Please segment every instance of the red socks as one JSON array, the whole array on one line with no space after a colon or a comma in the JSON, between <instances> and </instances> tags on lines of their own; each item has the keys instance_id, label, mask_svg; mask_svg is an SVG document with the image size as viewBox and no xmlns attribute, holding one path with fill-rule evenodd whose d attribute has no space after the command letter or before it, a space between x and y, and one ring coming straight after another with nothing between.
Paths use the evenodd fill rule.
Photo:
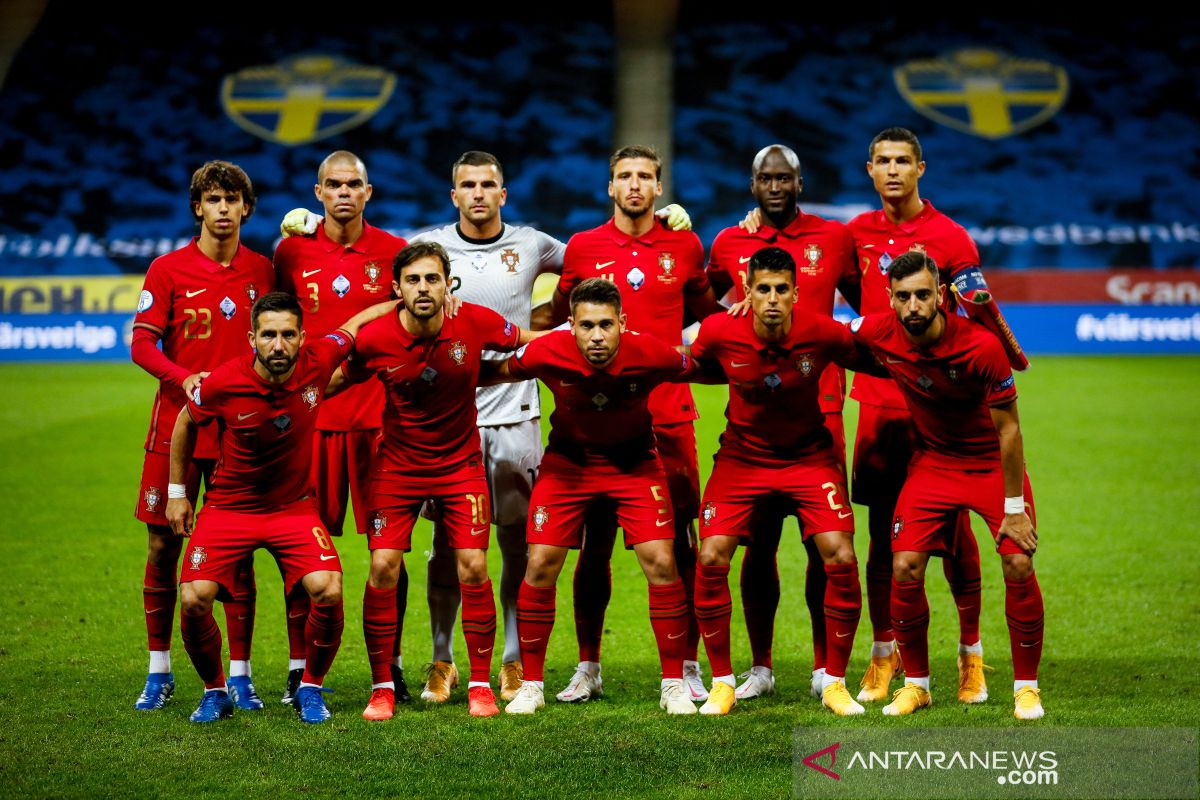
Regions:
<instances>
[{"instance_id":1,"label":"red socks","mask_svg":"<svg viewBox=\"0 0 1200 800\"><path fill-rule=\"evenodd\" d=\"M256 588L253 565L253 552L238 563L233 584L230 588L231 598L223 603L230 651L230 660L243 661L250 661L256 606Z\"/></svg>"},{"instance_id":2,"label":"red socks","mask_svg":"<svg viewBox=\"0 0 1200 800\"><path fill-rule=\"evenodd\" d=\"M544 681L544 665L548 641L554 624L556 608L556 589L554 585L543 587L534 587L523 580L519 588L517 608L517 623L524 679L532 681Z\"/></svg>"},{"instance_id":3,"label":"red socks","mask_svg":"<svg viewBox=\"0 0 1200 800\"><path fill-rule=\"evenodd\" d=\"M226 682L222 664L222 635L210 610L203 615L191 616L185 613L181 614L181 632L184 646L198 674L204 683L206 690L224 687Z\"/></svg>"},{"instance_id":4,"label":"red socks","mask_svg":"<svg viewBox=\"0 0 1200 800\"><path fill-rule=\"evenodd\" d=\"M733 674L730 652L730 628L732 609L731 595L728 583L729 566L708 566L699 563L696 568L695 589L695 616L704 640L712 676L724 676Z\"/></svg>"},{"instance_id":5,"label":"red socks","mask_svg":"<svg viewBox=\"0 0 1200 800\"><path fill-rule=\"evenodd\" d=\"M156 565L146 562L143 592L143 600L148 638L148 650L153 651L170 651L175 607L177 598L176 563Z\"/></svg>"},{"instance_id":6,"label":"red socks","mask_svg":"<svg viewBox=\"0 0 1200 800\"><path fill-rule=\"evenodd\" d=\"M860 619L862 602L857 561L847 564L824 564L824 572L827 577L824 601L824 616L826 621L828 658L824 664L827 674L833 677L844 678L854 642L854 636Z\"/></svg>"},{"instance_id":7,"label":"red socks","mask_svg":"<svg viewBox=\"0 0 1200 800\"><path fill-rule=\"evenodd\" d=\"M780 585L775 551L752 544L744 549L740 581L745 622L752 654L752 665L772 668L773 625L780 599Z\"/></svg>"},{"instance_id":8,"label":"red socks","mask_svg":"<svg viewBox=\"0 0 1200 800\"><path fill-rule=\"evenodd\" d=\"M677 579L674 583L662 585L649 584L649 615L659 652L663 679L682 679L682 666L688 622L688 607L682 579Z\"/></svg>"},{"instance_id":9,"label":"red socks","mask_svg":"<svg viewBox=\"0 0 1200 800\"><path fill-rule=\"evenodd\" d=\"M368 658L371 670L372 683L381 683L391 681L390 662L394 648L394 641L397 637L397 620L396 616L395 589L377 589L368 583L365 587L363 601L363 629Z\"/></svg>"},{"instance_id":10,"label":"red socks","mask_svg":"<svg viewBox=\"0 0 1200 800\"><path fill-rule=\"evenodd\" d=\"M686 628L684 659L694 661L698 660L698 651L700 636L700 630L694 610L694 597L698 560L696 549L691 544L689 525L684 523L681 530L676 529L676 537L674 546L677 568L683 582L687 605ZM677 519L676 524L680 524Z\"/></svg>"},{"instance_id":11,"label":"red socks","mask_svg":"<svg viewBox=\"0 0 1200 800\"><path fill-rule=\"evenodd\" d=\"M1009 632L1015 680L1036 680L1043 646L1044 612L1043 601L1036 575L1031 573L1024 581L1006 580L1005 608Z\"/></svg>"},{"instance_id":12,"label":"red socks","mask_svg":"<svg viewBox=\"0 0 1200 800\"><path fill-rule=\"evenodd\" d=\"M324 677L330 668L340 646L344 625L343 605L340 601L333 604L322 604L312 603L306 627L306 663L301 682L322 685Z\"/></svg>"},{"instance_id":13,"label":"red socks","mask_svg":"<svg viewBox=\"0 0 1200 800\"><path fill-rule=\"evenodd\" d=\"M897 581L893 579L891 587L891 610L892 624L906 675L913 678L929 677L928 640L929 610L923 580L907 581Z\"/></svg>"},{"instance_id":14,"label":"red socks","mask_svg":"<svg viewBox=\"0 0 1200 800\"><path fill-rule=\"evenodd\" d=\"M980 641L981 585L980 553L976 539L970 527L969 514L963 511L957 518L955 524L956 551L952 556L943 559L943 570L951 590L959 616L960 630L960 643L970 646Z\"/></svg>"},{"instance_id":15,"label":"red socks","mask_svg":"<svg viewBox=\"0 0 1200 800\"><path fill-rule=\"evenodd\" d=\"M496 633L496 610L491 581L487 579L482 585L459 583L462 600L461 615L461 623L468 650L471 674L470 682L490 684L490 668Z\"/></svg>"}]
</instances>

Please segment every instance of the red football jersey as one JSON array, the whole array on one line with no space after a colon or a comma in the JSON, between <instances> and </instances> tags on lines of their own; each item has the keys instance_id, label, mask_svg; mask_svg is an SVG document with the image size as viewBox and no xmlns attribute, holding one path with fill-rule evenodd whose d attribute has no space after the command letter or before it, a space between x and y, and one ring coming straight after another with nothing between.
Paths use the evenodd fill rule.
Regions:
<instances>
[{"instance_id":1,"label":"red football jersey","mask_svg":"<svg viewBox=\"0 0 1200 800\"><path fill-rule=\"evenodd\" d=\"M581 463L591 458L603 459L624 467L655 457L653 426L659 422L649 407L655 388L666 381L684 380L690 372L690 360L671 346L652 336L628 332L622 336L617 352L609 364L599 369L593 366L579 350L572 331L555 331L528 344L508 360L510 370L516 377L540 379L554 395L555 407L551 417L548 451L561 454Z\"/></svg>"},{"instance_id":2,"label":"red football jersey","mask_svg":"<svg viewBox=\"0 0 1200 800\"><path fill-rule=\"evenodd\" d=\"M788 252L796 262L797 308L831 317L833 313L835 290L857 287L862 278L855 261L853 238L844 224L802 212L782 231L765 224L752 234L737 225L722 230L713 242L706 271L710 274L723 273L732 283L735 303L745 298L746 268L753 254L764 247L778 247ZM839 413L844 406L845 386L844 372L835 365L821 373L821 410L828 413Z\"/></svg>"},{"instance_id":3,"label":"red football jersey","mask_svg":"<svg viewBox=\"0 0 1200 800\"><path fill-rule=\"evenodd\" d=\"M908 337L900 320L890 311L855 319L849 327L856 340L868 346L889 371L907 403L918 439L917 452L936 465L957 469L996 469L1000 461L999 439L988 408L1006 405L1017 398L1014 377L1002 346L996 336L981 325L952 313L946 315L945 333L930 348L917 348Z\"/></svg>"},{"instance_id":4,"label":"red football jersey","mask_svg":"<svg viewBox=\"0 0 1200 800\"><path fill-rule=\"evenodd\" d=\"M619 287L629 328L673 345L682 343L685 295L701 294L709 288L709 282L704 272L703 247L698 237L690 231L671 231L656 222L646 234L635 238L620 231L611 218L605 225L572 236L567 245L558 290L566 296L582 280L593 277L608 278ZM698 418L690 388L685 384L664 384L652 393L649 406L656 425L687 422Z\"/></svg>"},{"instance_id":5,"label":"red football jersey","mask_svg":"<svg viewBox=\"0 0 1200 800\"><path fill-rule=\"evenodd\" d=\"M934 208L928 200L923 200L924 208L916 217L898 225L890 222L882 209L861 214L849 223L862 274L861 314L892 313L888 293L887 268L896 257L912 250L924 252L937 263L949 287L949 279L966 267L979 266L979 252L964 228ZM860 374L855 376L850 396L861 402L893 408L905 408L903 397L891 380Z\"/></svg>"},{"instance_id":6,"label":"red football jersey","mask_svg":"<svg viewBox=\"0 0 1200 800\"><path fill-rule=\"evenodd\" d=\"M241 356L216 368L188 401L189 412L199 424L215 420L220 439L220 456L211 486L205 495L205 504L232 511L273 512L315 493L310 482L314 430L321 402L330 377L351 350L354 341L345 331L336 331L301 346L293 373L284 384L271 384L254 371L255 356Z\"/></svg>"},{"instance_id":7,"label":"red football jersey","mask_svg":"<svg viewBox=\"0 0 1200 800\"><path fill-rule=\"evenodd\" d=\"M815 453L831 454L833 442L818 400L820 379L829 365L853 365L857 349L847 328L829 317L807 313L798 309L793 312L792 327L782 341L766 342L754 332L752 316L736 317L715 314L704 320L690 350L694 358L718 362L730 381L729 401L726 409L727 427L720 437L721 455L762 466L773 467L790 465Z\"/></svg>"},{"instance_id":8,"label":"red football jersey","mask_svg":"<svg viewBox=\"0 0 1200 800\"><path fill-rule=\"evenodd\" d=\"M163 355L190 374L208 370L251 350L246 335L251 327L250 310L254 300L274 288L274 271L269 260L240 244L228 268L202 253L195 238L188 246L156 258L150 265L139 300L135 324L149 327L160 335ZM178 413L185 403L183 389L172 383L161 381L155 397L150 424L144 447L148 452L169 453L171 436ZM215 426L199 433L195 453L196 458L217 458L218 448Z\"/></svg>"},{"instance_id":9,"label":"red football jersey","mask_svg":"<svg viewBox=\"0 0 1200 800\"><path fill-rule=\"evenodd\" d=\"M384 384L387 400L383 414L383 442L373 470L376 477L427 478L452 474L473 457L481 461L475 395L478 385L482 350L511 351L518 346L521 331L492 310L467 302L453 319L444 317L441 331L433 337L416 338L401 325L398 312L374 321L361 328L355 351L345 370L352 381L373 380L375 374Z\"/></svg>"},{"instance_id":10,"label":"red football jersey","mask_svg":"<svg viewBox=\"0 0 1200 800\"><path fill-rule=\"evenodd\" d=\"M392 264L396 254L408 243L404 240L364 222L363 233L354 244L344 246L330 239L320 224L313 236L295 236L282 240L275 252L274 261L279 288L300 298L304 313L304 327L309 336L318 336L330 332L364 309L392 297ZM349 387L323 403L318 420L318 429L333 431L367 430L380 428L384 399L383 386L377 381L367 381L360 385Z\"/></svg>"}]
</instances>

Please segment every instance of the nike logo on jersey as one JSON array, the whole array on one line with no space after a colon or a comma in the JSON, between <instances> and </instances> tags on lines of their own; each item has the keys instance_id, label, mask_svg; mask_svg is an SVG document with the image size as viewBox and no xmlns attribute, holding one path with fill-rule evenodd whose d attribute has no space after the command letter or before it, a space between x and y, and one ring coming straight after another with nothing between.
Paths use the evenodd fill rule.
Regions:
<instances>
[{"instance_id":1,"label":"nike logo on jersey","mask_svg":"<svg viewBox=\"0 0 1200 800\"><path fill-rule=\"evenodd\" d=\"M675 640L681 638L684 634L684 632L680 632L676 634L668 634L668 640Z\"/></svg>"},{"instance_id":2,"label":"nike logo on jersey","mask_svg":"<svg viewBox=\"0 0 1200 800\"><path fill-rule=\"evenodd\" d=\"M311 270L302 270L302 277L306 278L321 272L321 268Z\"/></svg>"},{"instance_id":3,"label":"nike logo on jersey","mask_svg":"<svg viewBox=\"0 0 1200 800\"><path fill-rule=\"evenodd\" d=\"M656 520L656 527L662 527L666 525L671 524L671 520Z\"/></svg>"},{"instance_id":4,"label":"nike logo on jersey","mask_svg":"<svg viewBox=\"0 0 1200 800\"><path fill-rule=\"evenodd\" d=\"M870 249L875 247L875 245L873 244L864 244L862 249Z\"/></svg>"},{"instance_id":5,"label":"nike logo on jersey","mask_svg":"<svg viewBox=\"0 0 1200 800\"><path fill-rule=\"evenodd\" d=\"M742 363L731 361L730 364L731 368L737 368L749 366L749 362Z\"/></svg>"},{"instance_id":6,"label":"nike logo on jersey","mask_svg":"<svg viewBox=\"0 0 1200 800\"><path fill-rule=\"evenodd\" d=\"M739 257L739 264L743 264L748 263L751 259L753 257Z\"/></svg>"},{"instance_id":7,"label":"nike logo on jersey","mask_svg":"<svg viewBox=\"0 0 1200 800\"><path fill-rule=\"evenodd\" d=\"M257 414L259 412L255 411L254 412L244 413L246 414L238 413L238 420L242 421L251 417Z\"/></svg>"},{"instance_id":8,"label":"nike logo on jersey","mask_svg":"<svg viewBox=\"0 0 1200 800\"><path fill-rule=\"evenodd\" d=\"M596 262L595 269L602 269L615 264L615 260L611 261L605 262Z\"/></svg>"},{"instance_id":9,"label":"nike logo on jersey","mask_svg":"<svg viewBox=\"0 0 1200 800\"><path fill-rule=\"evenodd\" d=\"M476 529L472 528L471 533L472 536L478 536L483 534L487 532L489 528L485 527L480 529Z\"/></svg>"},{"instance_id":10,"label":"nike logo on jersey","mask_svg":"<svg viewBox=\"0 0 1200 800\"><path fill-rule=\"evenodd\" d=\"M892 364L901 363L902 363L902 361L897 359L894 359L890 357L886 357L886 363Z\"/></svg>"},{"instance_id":11,"label":"nike logo on jersey","mask_svg":"<svg viewBox=\"0 0 1200 800\"><path fill-rule=\"evenodd\" d=\"M393 367L388 367L386 370L388 374L392 373L406 365L401 364Z\"/></svg>"},{"instance_id":12,"label":"nike logo on jersey","mask_svg":"<svg viewBox=\"0 0 1200 800\"><path fill-rule=\"evenodd\" d=\"M185 292L186 297L189 299L205 292L208 289L204 289L196 290L189 290Z\"/></svg>"},{"instance_id":13,"label":"nike logo on jersey","mask_svg":"<svg viewBox=\"0 0 1200 800\"><path fill-rule=\"evenodd\" d=\"M843 512L839 511L838 514L839 519L844 519L848 517L852 516L853 511L849 511Z\"/></svg>"},{"instance_id":14,"label":"nike logo on jersey","mask_svg":"<svg viewBox=\"0 0 1200 800\"><path fill-rule=\"evenodd\" d=\"M323 561L327 561L332 560L338 557L335 555L320 555L320 559Z\"/></svg>"}]
</instances>

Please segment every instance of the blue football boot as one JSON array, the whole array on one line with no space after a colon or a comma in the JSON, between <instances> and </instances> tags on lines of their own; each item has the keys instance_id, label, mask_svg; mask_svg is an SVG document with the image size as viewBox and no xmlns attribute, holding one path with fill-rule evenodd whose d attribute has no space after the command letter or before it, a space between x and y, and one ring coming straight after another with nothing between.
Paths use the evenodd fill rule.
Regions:
<instances>
[{"instance_id":1,"label":"blue football boot","mask_svg":"<svg viewBox=\"0 0 1200 800\"><path fill-rule=\"evenodd\" d=\"M190 721L196 723L210 723L233 716L234 704L226 691L214 689L205 692L196 709L190 716Z\"/></svg>"},{"instance_id":2,"label":"blue football boot","mask_svg":"<svg viewBox=\"0 0 1200 800\"><path fill-rule=\"evenodd\" d=\"M228 690L233 701L239 709L249 711L259 711L264 709L264 703L258 695L252 682L250 676L235 676L228 679Z\"/></svg>"},{"instance_id":3,"label":"blue football boot","mask_svg":"<svg viewBox=\"0 0 1200 800\"><path fill-rule=\"evenodd\" d=\"M150 673L147 678L145 686L135 704L135 709L142 711L158 710L163 708L174 692L174 680L172 671L167 673Z\"/></svg>"}]
</instances>

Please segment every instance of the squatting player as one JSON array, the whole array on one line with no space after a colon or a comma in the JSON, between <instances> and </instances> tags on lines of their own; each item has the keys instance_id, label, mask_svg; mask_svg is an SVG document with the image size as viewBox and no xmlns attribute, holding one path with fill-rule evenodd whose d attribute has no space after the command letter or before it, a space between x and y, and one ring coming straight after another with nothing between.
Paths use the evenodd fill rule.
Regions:
<instances>
[{"instance_id":1,"label":"squatting player","mask_svg":"<svg viewBox=\"0 0 1200 800\"><path fill-rule=\"evenodd\" d=\"M449 256L439 244L425 242L411 244L398 253L393 263L393 289L402 298L403 308L363 328L345 375L353 383L377 377L384 382L386 398L383 420L383 439L373 469L369 500L371 565L363 606L364 631L372 675L372 694L363 718L382 721L394 715L395 692L386 685L390 678L389 663L397 630L395 587L417 515L426 501L436 501L450 548L455 552L462 603L462 625L470 657L469 712L476 717L498 713L489 678L496 623L495 603L486 563L491 507L476 421L475 395L483 350L510 351L535 337L486 308L465 302L453 319L444 314L450 276Z\"/></svg>"},{"instance_id":2,"label":"squatting player","mask_svg":"<svg viewBox=\"0 0 1200 800\"><path fill-rule=\"evenodd\" d=\"M853 460L852 501L868 506L870 547L866 569L868 605L873 632L872 660L864 675L858 699L864 702L887 698L890 680L900 667L894 646L889 606L892 568L892 524L894 507L915 448L913 426L900 389L892 380L861 373L855 376L850 396L861 404ZM941 266L946 282L967 271L979 272L979 251L965 230L920 197L918 183L925 170L919 140L904 128L890 128L879 133L870 143L867 170L880 197L882 209L860 215L849 223L862 273L862 314L891 312L886 271L895 258L910 250L926 254ZM981 595L979 551L966 514L955 520L956 544L948 550L942 564L959 612L959 702L979 703L988 699L979 626Z\"/></svg>"},{"instance_id":3,"label":"squatting player","mask_svg":"<svg viewBox=\"0 0 1200 800\"><path fill-rule=\"evenodd\" d=\"M949 550L960 537L951 523L969 509L979 513L992 533L1003 564L1006 612L1014 670L1015 717L1032 720L1044 716L1037 680L1043 637L1043 601L1031 559L1037 547L1032 494L1025 467L1014 380L1005 350L997 337L981 325L942 309L945 287L940 281L938 266L922 252L907 252L894 259L888 268L892 312L862 316L849 326L857 341L870 348L895 379L911 413L916 445L892 524L893 567L891 613L906 679L882 713L903 716L930 704L928 644L929 608L924 589L925 570L930 554Z\"/></svg>"},{"instance_id":4,"label":"squatting player","mask_svg":"<svg viewBox=\"0 0 1200 800\"><path fill-rule=\"evenodd\" d=\"M728 583L729 563L740 540L748 541L758 532L764 512L777 524L780 511L797 515L805 539L814 543L827 577L821 613L825 621L822 703L839 715L862 714L864 708L852 699L845 685L845 675L863 602L853 544L854 520L846 492L844 466L837 453L819 397L829 365L855 367L875 360L857 348L847 328L830 317L799 306L797 265L791 254L776 246L755 251L744 272L752 314L747 316L714 315L704 320L690 350L698 365L711 364L725 373L730 387L726 426L704 494L700 527L701 549L696 581L696 614L710 660L714 683L701 714L726 715L737 702L729 646L731 599Z\"/></svg>"},{"instance_id":5,"label":"squatting player","mask_svg":"<svg viewBox=\"0 0 1200 800\"><path fill-rule=\"evenodd\" d=\"M257 297L273 289L274 275L269 260L239 244L240 226L253 214L255 198L251 181L242 169L225 161L209 161L192 174L189 205L200 226L199 234L188 246L155 259L148 270L135 317L131 347L133 361L159 380L145 444L146 452L135 516L147 525L149 543L143 595L150 654L149 677L134 707L142 711L162 708L174 691L174 681L169 654L177 591L178 562L183 540L172 533L165 516L171 437L176 418L189 396L213 367L245 352L250 310ZM253 562L249 558L232 579L224 605L230 645L230 688L239 707L250 711L264 708L251 681L249 664L255 605ZM197 497L201 478L209 482L219 452L215 428L209 426L200 435L189 471L181 481L193 503Z\"/></svg>"},{"instance_id":6,"label":"squatting player","mask_svg":"<svg viewBox=\"0 0 1200 800\"><path fill-rule=\"evenodd\" d=\"M364 163L354 154L344 150L331 153L319 165L314 193L323 206L324 218L314 218L312 235L284 238L273 255L279 288L300 298L304 310L306 333L322 337L353 314L391 296L390 266L397 252L406 245L405 240L367 223L363 212L373 192ZM349 497L353 500L356 531L367 533L367 489L371 463L379 437L384 400L382 383L369 381L328 398L321 406L311 467L318 506L328 531L341 536ZM304 669L304 622L307 616L307 593L298 590L288 603L289 662L288 685L284 701L289 703ZM410 700L404 679L397 636L391 682L398 700ZM399 617L403 617L407 594L407 574L402 572L395 595ZM292 233L286 217L281 231L287 236Z\"/></svg>"},{"instance_id":7,"label":"squatting player","mask_svg":"<svg viewBox=\"0 0 1200 800\"><path fill-rule=\"evenodd\" d=\"M802 211L796 202L803 189L800 160L792 149L775 143L760 150L752 162L751 191L757 203L755 226L737 225L720 231L710 249L707 272L717 294L732 293L732 301L741 302L746 296L747 265L756 251L768 245L787 251L799 267L795 272L796 305L805 311L832 317L835 292L840 292L854 308L858 308L861 279L850 234L842 223ZM774 512L762 506L753 520L756 528L746 542L741 574L742 599L753 664L736 691L737 700L745 700L775 691L772 657L774 622L780 596L780 586L776 557L783 519L791 510L785 505ZM805 592L813 633L814 664L811 689L815 697L821 698L826 657L825 598L825 571L813 537L803 539L809 556ZM845 472L845 436L842 418L845 393L844 370L832 363L820 375L819 403L832 438L834 453Z\"/></svg>"},{"instance_id":8,"label":"squatting player","mask_svg":"<svg viewBox=\"0 0 1200 800\"><path fill-rule=\"evenodd\" d=\"M685 308L699 320L720 308L703 269L703 248L697 236L689 231L669 231L655 224L654 203L662 195L661 160L653 147L628 146L611 155L608 192L614 201L614 217L600 227L574 235L567 244L562 277L553 298L556 321L565 318L568 293L585 278L604 277L618 285L631 328L675 346L681 344ZM675 528L675 558L688 595L689 622L685 655L685 682L694 701L708 697L696 661L699 635L691 609L695 562L694 523L699 509L699 476L693 420L698 417L690 390L686 385L664 384L653 391L649 402L659 454L666 472ZM580 662L567 688L558 694L559 701L577 702L602 693L600 650L604 616L611 590L610 560L615 534L611 513L600 509L588 517L587 534L575 575L575 613Z\"/></svg>"},{"instance_id":9,"label":"squatting player","mask_svg":"<svg viewBox=\"0 0 1200 800\"><path fill-rule=\"evenodd\" d=\"M240 561L260 547L270 550L279 563L287 591L301 584L311 600L305 628L306 666L293 703L302 721L317 724L330 718L322 694L322 682L336 654L343 627L340 560L314 501L308 465L312 457L315 425L330 376L349 352L359 325L386 312L394 304L383 304L364 311L325 337L306 345L301 307L295 296L273 291L256 300L251 313L253 354L237 357L215 368L189 397L173 428L167 515L175 535L192 534L181 578L182 611L181 628L185 647L206 689L190 721L207 724L232 715L233 709L221 663L221 635L211 612L213 600L232 587ZM184 484L200 424L218 431L221 459L192 533L192 505Z\"/></svg>"},{"instance_id":10,"label":"squatting player","mask_svg":"<svg viewBox=\"0 0 1200 800\"><path fill-rule=\"evenodd\" d=\"M666 380L685 380L690 370L688 357L653 337L627 333L620 291L611 281L593 277L578 283L570 295L571 331L554 331L498 365L500 379L541 379L556 397L548 446L533 493L528 531L529 559L518 602L518 623L525 678L514 700L507 705L506 713L531 714L544 705L543 672L546 650L555 618L555 586L569 548L581 547L586 510L598 502L611 503L624 533L626 547L634 550L649 584L649 614L661 661L660 707L672 715L697 713L682 680L684 640L687 624L687 598L674 559L672 511L667 493L667 478L657 454L648 403L654 387Z\"/></svg>"}]
</instances>

